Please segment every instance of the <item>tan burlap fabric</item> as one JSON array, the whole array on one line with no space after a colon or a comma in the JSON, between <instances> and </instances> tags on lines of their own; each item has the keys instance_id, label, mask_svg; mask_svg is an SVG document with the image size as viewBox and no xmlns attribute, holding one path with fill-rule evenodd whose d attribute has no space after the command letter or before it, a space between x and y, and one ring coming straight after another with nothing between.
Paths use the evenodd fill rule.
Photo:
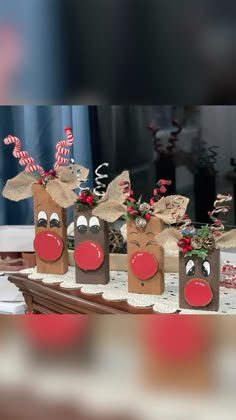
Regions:
<instances>
[{"instance_id":1,"label":"tan burlap fabric","mask_svg":"<svg viewBox=\"0 0 236 420\"><path fill-rule=\"evenodd\" d=\"M232 230L227 232L222 234L222 235L217 238L215 238L216 244L216 248L221 248L219 249L228 248L235 248L236 246L236 229L234 229Z\"/></svg>"},{"instance_id":2,"label":"tan burlap fabric","mask_svg":"<svg viewBox=\"0 0 236 420\"><path fill-rule=\"evenodd\" d=\"M120 182L126 182L130 183L129 172L124 170L120 175L113 180L108 186L105 195L98 201L98 205L93 209L93 215L97 216L106 221L111 223L115 221L119 218L124 214L126 210L126 206L123 204L127 198L125 193L123 191L124 187L119 185Z\"/></svg>"},{"instance_id":3,"label":"tan burlap fabric","mask_svg":"<svg viewBox=\"0 0 236 420\"><path fill-rule=\"evenodd\" d=\"M93 211L94 215L108 222L113 222L122 216L127 210L127 208L124 203L127 197L123 191L123 187L118 184L121 182L126 182L130 183L130 180L128 171L124 171L108 185L107 190L104 196L99 200L98 204ZM170 196L161 198L153 207L153 215L163 220L165 223L170 224L176 223L177 221L182 219L186 211L189 200L188 198L178 195L174 196Z\"/></svg>"},{"instance_id":4,"label":"tan burlap fabric","mask_svg":"<svg viewBox=\"0 0 236 420\"><path fill-rule=\"evenodd\" d=\"M175 228L167 228L165 229L155 237L155 239L158 243L160 245L164 247L162 248L168 248L168 250L175 251L179 251L179 248L177 244L178 240L182 237L181 233Z\"/></svg>"},{"instance_id":5,"label":"tan burlap fabric","mask_svg":"<svg viewBox=\"0 0 236 420\"><path fill-rule=\"evenodd\" d=\"M178 240L182 238L181 234L177 229L173 228L167 228L155 237L156 240L160 245L169 250L177 251L179 248L177 244ZM235 248L236 246L236 229L233 229L233 230L223 233L219 237L215 237L215 243L216 243L215 247L218 249L231 248Z\"/></svg>"},{"instance_id":6,"label":"tan burlap fabric","mask_svg":"<svg viewBox=\"0 0 236 420\"><path fill-rule=\"evenodd\" d=\"M72 174L69 167L65 166L60 168L56 171L57 178L48 181L45 187L47 191L54 201L63 208L67 208L73 205L77 198L77 196L72 190L78 187L81 182L88 177L89 170L79 165L74 165L73 169L74 173ZM3 196L13 201L19 201L30 197L33 195L32 188L33 184L38 183L35 177L25 172L22 172L10 180L8 180L2 192ZM77 179L76 172L78 170L80 170L80 175L79 180Z\"/></svg>"},{"instance_id":7,"label":"tan burlap fabric","mask_svg":"<svg viewBox=\"0 0 236 420\"><path fill-rule=\"evenodd\" d=\"M189 202L189 199L183 196L178 195L174 195L172 196L162 197L153 207L153 214L162 220L167 224L172 224L177 223L180 219L181 221L184 215L185 215L187 206Z\"/></svg>"}]
</instances>

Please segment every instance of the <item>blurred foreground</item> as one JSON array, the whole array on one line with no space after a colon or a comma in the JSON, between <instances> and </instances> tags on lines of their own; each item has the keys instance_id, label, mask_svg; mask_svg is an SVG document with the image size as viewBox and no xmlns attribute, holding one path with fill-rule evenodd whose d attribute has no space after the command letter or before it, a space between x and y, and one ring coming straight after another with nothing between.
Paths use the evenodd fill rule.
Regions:
<instances>
[{"instance_id":1,"label":"blurred foreground","mask_svg":"<svg viewBox=\"0 0 236 420\"><path fill-rule=\"evenodd\" d=\"M0 394L1 420L10 419L67 419L135 419L202 420L235 419L235 403L234 390L236 383L236 365L235 361L236 339L234 332L234 318L221 316L175 316L111 317L107 316L92 318L70 315L49 316L37 315L14 318L5 317L0 319Z\"/></svg>"},{"instance_id":2,"label":"blurred foreground","mask_svg":"<svg viewBox=\"0 0 236 420\"><path fill-rule=\"evenodd\" d=\"M200 103L217 104L234 104L236 96L235 70L236 64L235 31L236 10L234 0L194 0L163 1L153 0L117 1L69 0L40 0L10 0L0 3L0 47L1 57L0 80L0 104L59 104L63 103L92 104L138 104Z\"/></svg>"}]
</instances>

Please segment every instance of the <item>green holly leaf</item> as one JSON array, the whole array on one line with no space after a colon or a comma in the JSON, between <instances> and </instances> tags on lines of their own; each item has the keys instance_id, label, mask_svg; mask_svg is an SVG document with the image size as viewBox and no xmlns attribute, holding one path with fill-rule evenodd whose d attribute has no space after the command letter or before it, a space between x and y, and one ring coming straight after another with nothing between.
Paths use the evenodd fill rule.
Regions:
<instances>
[{"instance_id":1,"label":"green holly leaf","mask_svg":"<svg viewBox=\"0 0 236 420\"><path fill-rule=\"evenodd\" d=\"M209 231L209 226L207 225L203 226L202 225L201 229L198 229L198 236L201 238L207 237L209 235L210 229Z\"/></svg>"},{"instance_id":2,"label":"green holly leaf","mask_svg":"<svg viewBox=\"0 0 236 420\"><path fill-rule=\"evenodd\" d=\"M130 201L126 201L126 206L129 208L131 208L135 210L138 208L137 205L136 201L135 203L134 203Z\"/></svg>"},{"instance_id":3,"label":"green holly leaf","mask_svg":"<svg viewBox=\"0 0 236 420\"><path fill-rule=\"evenodd\" d=\"M125 213L123 217L125 218L123 219L130 222L134 220L132 215L128 214L130 213Z\"/></svg>"},{"instance_id":4,"label":"green holly leaf","mask_svg":"<svg viewBox=\"0 0 236 420\"><path fill-rule=\"evenodd\" d=\"M190 251L189 251L184 255L185 259L187 257L194 256L198 256L196 257L203 259L201 260L205 260L208 254L208 251L206 249L202 248L200 249L194 249Z\"/></svg>"},{"instance_id":5,"label":"green holly leaf","mask_svg":"<svg viewBox=\"0 0 236 420\"><path fill-rule=\"evenodd\" d=\"M138 208L141 204L142 200L142 195L141 195L138 200L136 204Z\"/></svg>"}]
</instances>

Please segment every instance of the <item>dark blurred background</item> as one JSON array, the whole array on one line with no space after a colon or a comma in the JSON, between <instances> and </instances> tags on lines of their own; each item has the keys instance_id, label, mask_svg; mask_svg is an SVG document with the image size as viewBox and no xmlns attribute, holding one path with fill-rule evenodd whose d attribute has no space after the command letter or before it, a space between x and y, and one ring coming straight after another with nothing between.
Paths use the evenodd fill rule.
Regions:
<instances>
[{"instance_id":1,"label":"dark blurred background","mask_svg":"<svg viewBox=\"0 0 236 420\"><path fill-rule=\"evenodd\" d=\"M236 8L234 0L179 0L174 2L169 0L89 0L85 2L81 0L40 0L11 0L0 3L1 63L0 78L1 103L59 104L63 103L94 104L124 104L215 103L234 104L236 91L235 72L236 53L235 48L235 26Z\"/></svg>"}]
</instances>

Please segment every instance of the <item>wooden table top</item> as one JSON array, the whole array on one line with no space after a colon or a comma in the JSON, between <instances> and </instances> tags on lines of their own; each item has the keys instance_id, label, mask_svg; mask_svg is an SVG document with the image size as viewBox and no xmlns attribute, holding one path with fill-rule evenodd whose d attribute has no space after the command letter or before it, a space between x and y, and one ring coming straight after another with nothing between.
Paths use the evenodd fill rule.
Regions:
<instances>
[{"instance_id":1,"label":"wooden table top","mask_svg":"<svg viewBox=\"0 0 236 420\"><path fill-rule=\"evenodd\" d=\"M110 301L103 299L102 294L96 295L85 295L78 289L61 289L59 284L45 284L40 280L30 280L27 275L17 273L15 274L10 274L7 280L16 285L23 295L28 308L28 312L32 313L49 314L157 314L153 311L153 307L140 308L132 306L130 306L126 300L118 301Z\"/></svg>"}]
</instances>

